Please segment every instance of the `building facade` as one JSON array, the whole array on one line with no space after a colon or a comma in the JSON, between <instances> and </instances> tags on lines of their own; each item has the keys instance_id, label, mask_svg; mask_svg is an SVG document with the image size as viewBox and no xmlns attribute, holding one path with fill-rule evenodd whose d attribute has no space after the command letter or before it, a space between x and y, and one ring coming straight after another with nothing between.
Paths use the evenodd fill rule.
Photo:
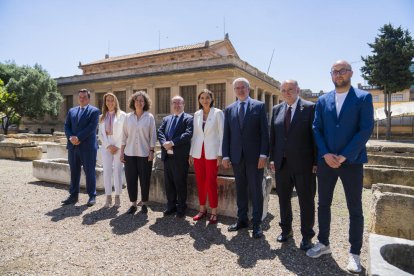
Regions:
<instances>
[{"instance_id":1,"label":"building facade","mask_svg":"<svg viewBox=\"0 0 414 276\"><path fill-rule=\"evenodd\" d=\"M127 112L131 111L127 106L128 98L136 91L143 90L147 92L152 101L150 112L154 114L158 125L163 117L170 113L170 98L179 94L185 101L185 112L194 113L198 108L197 95L202 89L206 88L212 91L215 97L215 106L222 109L236 100L232 87L233 80L238 77L245 77L250 81L251 87L250 96L266 103L267 113L271 114L272 107L281 101L280 83L246 62L240 59L227 35L224 40L208 41L202 43L116 57L105 56L105 59L85 64L79 64L79 68L83 71L83 75L57 78L58 90L64 98L58 118L51 120L44 120L41 125L34 121L25 121L23 126L32 131L48 132L51 130L62 130L67 111L72 107L77 105L77 91L82 88L86 88L91 91L91 104L101 108L103 95L108 92L112 92L118 97L121 108Z\"/></svg>"}]
</instances>

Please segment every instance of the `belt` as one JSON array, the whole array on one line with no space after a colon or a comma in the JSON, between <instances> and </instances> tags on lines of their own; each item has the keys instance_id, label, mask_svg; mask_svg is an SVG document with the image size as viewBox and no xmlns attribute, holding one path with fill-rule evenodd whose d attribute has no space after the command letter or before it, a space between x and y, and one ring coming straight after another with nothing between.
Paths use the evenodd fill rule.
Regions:
<instances>
[{"instance_id":1,"label":"belt","mask_svg":"<svg viewBox=\"0 0 414 276\"><path fill-rule=\"evenodd\" d=\"M107 137L108 136L112 136L113 134L114 133L106 132Z\"/></svg>"}]
</instances>

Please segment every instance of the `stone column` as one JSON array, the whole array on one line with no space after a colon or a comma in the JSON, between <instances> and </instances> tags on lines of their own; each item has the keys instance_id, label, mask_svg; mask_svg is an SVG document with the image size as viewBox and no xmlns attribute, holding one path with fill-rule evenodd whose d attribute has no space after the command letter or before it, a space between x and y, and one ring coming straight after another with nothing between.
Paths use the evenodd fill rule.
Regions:
<instances>
[{"instance_id":1,"label":"stone column","mask_svg":"<svg viewBox=\"0 0 414 276\"><path fill-rule=\"evenodd\" d=\"M155 84L151 83L147 85L147 93L149 97L151 100L152 104L149 111L151 113L155 116L156 116L156 111L157 113L156 106L156 98L154 85Z\"/></svg>"},{"instance_id":2,"label":"stone column","mask_svg":"<svg viewBox=\"0 0 414 276\"><path fill-rule=\"evenodd\" d=\"M227 79L226 80L226 90L225 105L223 106L227 106L229 105L235 101L236 97L233 90L233 84L232 86L233 79L229 79L231 78Z\"/></svg>"},{"instance_id":3,"label":"stone column","mask_svg":"<svg viewBox=\"0 0 414 276\"><path fill-rule=\"evenodd\" d=\"M255 86L254 89L254 96L253 94L254 98L254 99L258 99L258 86Z\"/></svg>"}]
</instances>

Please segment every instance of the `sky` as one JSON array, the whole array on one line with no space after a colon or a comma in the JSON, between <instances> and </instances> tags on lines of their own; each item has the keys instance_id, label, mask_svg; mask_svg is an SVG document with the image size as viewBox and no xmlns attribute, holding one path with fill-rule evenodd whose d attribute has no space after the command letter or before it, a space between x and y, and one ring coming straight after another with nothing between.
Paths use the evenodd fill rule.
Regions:
<instances>
[{"instance_id":1,"label":"sky","mask_svg":"<svg viewBox=\"0 0 414 276\"><path fill-rule=\"evenodd\" d=\"M97 0L0 0L0 62L13 61L20 65L33 65L38 62L53 78L83 74L78 67L79 62L86 63L102 59L109 53L110 57L198 43L208 40L223 39L227 33L240 58L279 81L290 79L296 79L302 89L310 89L314 92L329 91L333 88L329 72L332 65L338 59L348 60L354 68L353 84L367 84L361 76L360 68L363 64L361 56L371 55L371 49L367 43L372 43L379 32L379 28L388 23L407 29L414 37L414 0L348 0L344 1L330 0L297 1L263 0L250 1L244 0L153 0L149 1Z\"/></svg>"}]
</instances>

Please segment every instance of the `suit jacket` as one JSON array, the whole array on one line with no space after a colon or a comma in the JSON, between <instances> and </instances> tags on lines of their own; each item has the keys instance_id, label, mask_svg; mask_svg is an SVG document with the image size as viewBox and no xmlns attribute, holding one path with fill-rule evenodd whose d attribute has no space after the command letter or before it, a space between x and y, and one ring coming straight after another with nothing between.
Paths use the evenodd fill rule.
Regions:
<instances>
[{"instance_id":1,"label":"suit jacket","mask_svg":"<svg viewBox=\"0 0 414 276\"><path fill-rule=\"evenodd\" d=\"M285 102L277 105L273 107L272 112L270 139L270 156L269 161L274 161L277 170L281 169L284 156L295 165L290 167L293 173L311 173L313 165L316 165L316 152L312 129L312 125L314 117L314 103L304 100L299 98L297 104L290 126L289 130L286 134L285 127L285 114L288 107Z\"/></svg>"},{"instance_id":2,"label":"suit jacket","mask_svg":"<svg viewBox=\"0 0 414 276\"><path fill-rule=\"evenodd\" d=\"M262 155L268 155L269 151L269 138L268 123L265 108L265 103L249 98L249 101L247 106L242 129L240 128L238 118L238 101L235 102L227 107L224 112L225 116L222 151L223 157L229 157L232 163L237 164L241 161L242 153L245 160L253 162L257 162L261 154Z\"/></svg>"},{"instance_id":3,"label":"suit jacket","mask_svg":"<svg viewBox=\"0 0 414 276\"><path fill-rule=\"evenodd\" d=\"M342 155L347 158L346 163L351 164L361 164L367 162L366 144L373 130L374 123L372 95L368 92L351 87L340 111L339 118L337 115L335 100L335 92L332 91L320 97L319 98L315 108L315 117L313 125L313 130L315 139L318 149L318 158L321 159L327 153Z\"/></svg>"},{"instance_id":4,"label":"suit jacket","mask_svg":"<svg viewBox=\"0 0 414 276\"><path fill-rule=\"evenodd\" d=\"M190 155L195 158L201 158L202 148L204 143L205 154L205 158L209 160L217 159L218 156L222 156L222 145L223 131L224 117L223 112L219 109L212 107L208 115L205 125L204 132L202 127L203 121L203 110L201 109L194 113L193 126L193 133L191 146Z\"/></svg>"},{"instance_id":5,"label":"suit jacket","mask_svg":"<svg viewBox=\"0 0 414 276\"><path fill-rule=\"evenodd\" d=\"M78 146L80 150L84 151L88 151L97 150L98 146L96 135L100 111L97 108L89 104L84 111L81 117L78 122L78 114L80 107L78 106L71 108L68 112L65 123L64 128L67 139L67 149L71 150L75 147L69 140L70 136L77 136L80 142Z\"/></svg>"},{"instance_id":6,"label":"suit jacket","mask_svg":"<svg viewBox=\"0 0 414 276\"><path fill-rule=\"evenodd\" d=\"M187 113L183 113L180 117L176 125L176 127L171 139L168 139L168 135L174 116L175 115L169 115L163 118L161 125L158 130L158 139L161 145L161 156L162 160L165 160L167 156L167 152L162 146L165 142L170 140L174 143L173 150L175 159L176 158L188 159L189 154L191 145L191 140L193 132L193 117Z\"/></svg>"},{"instance_id":7,"label":"suit jacket","mask_svg":"<svg viewBox=\"0 0 414 276\"><path fill-rule=\"evenodd\" d=\"M113 132L112 139L115 143L116 144L112 144L120 149L122 143L122 139L123 125L126 117L126 113L125 112L120 110L119 115L115 116L115 118L113 124ZM104 119L99 123L98 132L99 139L101 140L103 148L107 148L110 144L107 137L105 127L105 119Z\"/></svg>"}]
</instances>

